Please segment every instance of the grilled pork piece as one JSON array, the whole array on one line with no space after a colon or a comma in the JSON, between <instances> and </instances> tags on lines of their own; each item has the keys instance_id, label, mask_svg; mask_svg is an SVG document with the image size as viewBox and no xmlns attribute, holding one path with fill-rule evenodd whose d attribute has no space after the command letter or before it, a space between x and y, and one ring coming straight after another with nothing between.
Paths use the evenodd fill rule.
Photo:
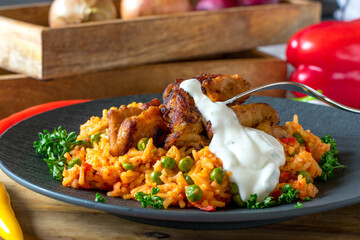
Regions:
<instances>
[{"instance_id":1,"label":"grilled pork piece","mask_svg":"<svg viewBox=\"0 0 360 240\"><path fill-rule=\"evenodd\" d=\"M204 74L196 78L201 82L201 84L203 93L213 102L220 101L225 101L232 98L241 93L249 90L250 86L249 82L244 79L239 74L231 75L210 75ZM241 98L232 103L231 105L244 103L248 97L244 97L246 98Z\"/></svg>"},{"instance_id":2,"label":"grilled pork piece","mask_svg":"<svg viewBox=\"0 0 360 240\"><path fill-rule=\"evenodd\" d=\"M158 99L154 99L146 103L135 106L130 105L128 106L123 105L116 109L112 109L107 113L109 128L109 135L110 149L110 153L114 156L118 156L122 155L121 153L127 149L119 146L118 139L119 131L120 127L124 121L126 119L130 117L139 116L142 112L146 110L152 106L160 107L161 103ZM119 134L124 135L124 132Z\"/></svg>"},{"instance_id":3,"label":"grilled pork piece","mask_svg":"<svg viewBox=\"0 0 360 240\"><path fill-rule=\"evenodd\" d=\"M275 109L272 108L269 104L263 103L250 103L252 104L242 105L237 105L231 106L231 108L235 113L238 119L239 123L245 126L256 128L259 124L265 121L269 121L273 124L276 125L280 122L279 117Z\"/></svg>"},{"instance_id":4,"label":"grilled pork piece","mask_svg":"<svg viewBox=\"0 0 360 240\"><path fill-rule=\"evenodd\" d=\"M124 154L131 148L135 147L141 138L153 138L154 145L159 146L163 143L169 131L168 127L166 123L163 119L160 107L150 106L147 110L143 111L140 115L126 118L122 123L119 129L115 146L116 151L116 155L111 153L116 156L120 156Z\"/></svg>"},{"instance_id":5,"label":"grilled pork piece","mask_svg":"<svg viewBox=\"0 0 360 240\"><path fill-rule=\"evenodd\" d=\"M280 139L286 137L287 137L287 133L282 127L278 126L280 120L276 110L272 108L269 104L263 103L253 103L246 105L237 105L231 106L232 109L236 114L240 124L244 126L256 128L265 132L275 137Z\"/></svg>"},{"instance_id":6,"label":"grilled pork piece","mask_svg":"<svg viewBox=\"0 0 360 240\"><path fill-rule=\"evenodd\" d=\"M193 98L178 86L185 80L179 79L174 83L169 85L165 90L163 95L164 103L162 110L165 121L168 122L171 133L165 140L165 149L169 149L173 144L179 148L183 147L199 149L208 144L209 140L203 133L204 129L202 121L202 117L195 105ZM239 75L212 75L204 74L196 78L201 82L202 90L212 101L224 101L249 89L249 83ZM235 103L239 104L247 99L240 99Z\"/></svg>"},{"instance_id":7,"label":"grilled pork piece","mask_svg":"<svg viewBox=\"0 0 360 240\"><path fill-rule=\"evenodd\" d=\"M168 124L171 134L166 137L164 149L168 149L174 145L180 148L184 146L189 147L193 147L199 149L203 147L205 143L201 141L202 139L200 133L203 131L202 116L196 107L193 98L189 95L182 89L179 88L179 84L171 84L172 87L168 94L164 99L164 107L162 108L162 112L165 120ZM169 90L169 87L166 89Z\"/></svg>"},{"instance_id":8,"label":"grilled pork piece","mask_svg":"<svg viewBox=\"0 0 360 240\"><path fill-rule=\"evenodd\" d=\"M139 107L128 107L124 105L123 105L117 109L113 109L109 111L107 115L108 119L109 131L110 153L114 156L119 156L119 152L117 148L117 137L119 129L122 123L126 118L139 115L143 110Z\"/></svg>"}]
</instances>

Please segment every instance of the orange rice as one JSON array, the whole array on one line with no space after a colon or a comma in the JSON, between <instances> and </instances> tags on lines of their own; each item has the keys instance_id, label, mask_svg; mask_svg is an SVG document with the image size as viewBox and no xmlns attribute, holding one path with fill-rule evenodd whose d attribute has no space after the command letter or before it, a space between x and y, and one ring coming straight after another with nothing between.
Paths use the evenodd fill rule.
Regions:
<instances>
[{"instance_id":1,"label":"orange rice","mask_svg":"<svg viewBox=\"0 0 360 240\"><path fill-rule=\"evenodd\" d=\"M107 114L108 110L104 110L102 117L92 117L84 124L80 128L79 140L86 138L95 133L101 132L100 142L94 143L92 148L85 148L77 145L70 153L64 154L68 161L79 156L82 162L81 166L77 165L69 169L64 168L62 185L74 188L97 189L106 191L108 196L119 197L126 199L135 199L136 192L151 193L152 187L157 187L161 190L157 195L164 199L164 208L171 206L177 206L181 208L190 207L196 207L210 212L218 208L223 208L230 202L231 198L229 177L232 173L227 170L222 185L210 180L210 175L213 169L217 167L222 168L222 161L218 158L206 147L198 151L179 149L174 146L167 151L161 148L155 148L151 138L143 152L133 148L123 156L115 157L110 154L110 145L108 135L108 123ZM279 141L284 147L286 158L286 164L280 168L281 174L279 183L271 195L275 197L279 195L279 188L288 184L300 191L299 198L303 200L307 197L314 198L319 191L312 182L307 182L299 172L308 171L313 179L321 175L321 169L317 163L324 153L329 150L330 145L322 143L320 139L309 131L305 131L299 123L296 114L292 122L287 122L285 127L290 135L296 132L300 133L305 141L302 145L296 142L289 144ZM203 191L203 196L199 202L189 202L186 197L185 190L189 185L185 179L183 174L176 166L171 170L163 168L160 161L162 156L169 156L175 159L177 165L181 158L188 156L194 160L194 164L188 174ZM158 185L150 180L150 174L154 171L161 172L161 179L163 184ZM129 163L136 167L132 170L124 170L121 163ZM132 102L132 107L138 104Z\"/></svg>"}]
</instances>

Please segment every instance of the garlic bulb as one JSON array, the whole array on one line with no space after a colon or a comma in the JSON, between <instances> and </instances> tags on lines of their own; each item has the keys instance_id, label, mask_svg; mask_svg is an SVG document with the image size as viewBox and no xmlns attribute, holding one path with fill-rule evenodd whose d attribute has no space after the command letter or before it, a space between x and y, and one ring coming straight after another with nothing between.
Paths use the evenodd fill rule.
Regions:
<instances>
[{"instance_id":1,"label":"garlic bulb","mask_svg":"<svg viewBox=\"0 0 360 240\"><path fill-rule=\"evenodd\" d=\"M78 24L80 23L94 21L99 21L118 18L117 17L116 9L114 3L110 0L55 0L52 4L50 9L49 16L49 23L50 27L61 27Z\"/></svg>"}]
</instances>

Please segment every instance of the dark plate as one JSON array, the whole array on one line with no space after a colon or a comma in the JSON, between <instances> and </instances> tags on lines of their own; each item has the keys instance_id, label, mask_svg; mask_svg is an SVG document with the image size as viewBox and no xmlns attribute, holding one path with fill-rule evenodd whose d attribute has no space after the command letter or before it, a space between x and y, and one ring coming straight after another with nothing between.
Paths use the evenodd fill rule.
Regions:
<instances>
[{"instance_id":1,"label":"dark plate","mask_svg":"<svg viewBox=\"0 0 360 240\"><path fill-rule=\"evenodd\" d=\"M142 208L139 202L117 198L106 197L107 204L94 202L95 191L74 189L62 186L60 182L53 179L46 164L40 157L36 155L33 146L33 142L38 139L38 133L45 129L52 130L60 125L66 130L79 132L79 126L84 123L92 116L101 116L103 109L139 101L144 102L155 97L161 98L159 95L142 95L98 100L53 110L30 118L12 127L0 137L0 168L12 179L24 186L43 195L66 202L95 209L102 210L121 217L145 223L178 228L211 229L226 229L250 227L263 225L277 222L303 215L349 206L360 202L360 190L359 186L360 178L360 147L359 136L360 130L359 115L354 114L328 107L302 103L289 100L263 97L251 97L249 102L266 102L272 105L278 112L283 122L292 120L293 114L298 114L300 122L305 129L309 129L318 136L323 136L329 132L337 141L337 145L340 151L339 158L341 163L345 164L348 168L336 171L336 178L332 179L326 183L316 183L320 191L316 199L303 203L303 208L295 209L293 204L258 210L228 208L211 212L206 212L195 209L185 209L171 208L167 210L158 210L150 208Z\"/></svg>"}]
</instances>

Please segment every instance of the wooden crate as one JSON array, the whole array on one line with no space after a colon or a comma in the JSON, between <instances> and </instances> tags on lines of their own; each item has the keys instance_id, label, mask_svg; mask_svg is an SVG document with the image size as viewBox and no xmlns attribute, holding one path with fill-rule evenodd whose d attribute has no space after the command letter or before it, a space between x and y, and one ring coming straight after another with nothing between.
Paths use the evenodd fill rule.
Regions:
<instances>
[{"instance_id":1,"label":"wooden crate","mask_svg":"<svg viewBox=\"0 0 360 240\"><path fill-rule=\"evenodd\" d=\"M286 0L279 4L275 4L230 8L217 11L196 11L163 16L153 16L143 17L133 20L125 20L119 19L108 21L82 24L75 26L60 28L48 28L48 18L49 4L41 4L18 7L0 8L0 67L18 73L22 73L37 79L48 79L136 65L169 61L175 61L222 53L228 53L252 49L258 46L283 43L297 30L320 20L321 4L305 0ZM115 1L117 7L120 1Z\"/></svg>"},{"instance_id":2,"label":"wooden crate","mask_svg":"<svg viewBox=\"0 0 360 240\"><path fill-rule=\"evenodd\" d=\"M11 114L31 106L52 101L72 99L94 99L127 95L153 93L162 93L166 86L177 78L189 78L204 73L215 73L234 74L239 73L251 83L251 87L255 87L269 83L286 80L286 63L279 59L260 52L251 51L245 53L217 56L210 60L187 61L170 63L144 65L99 72L50 80L42 81L30 78L25 75L10 73L0 69L0 119L8 116ZM266 96L284 97L284 91L274 90L260 92Z\"/></svg>"}]
</instances>

